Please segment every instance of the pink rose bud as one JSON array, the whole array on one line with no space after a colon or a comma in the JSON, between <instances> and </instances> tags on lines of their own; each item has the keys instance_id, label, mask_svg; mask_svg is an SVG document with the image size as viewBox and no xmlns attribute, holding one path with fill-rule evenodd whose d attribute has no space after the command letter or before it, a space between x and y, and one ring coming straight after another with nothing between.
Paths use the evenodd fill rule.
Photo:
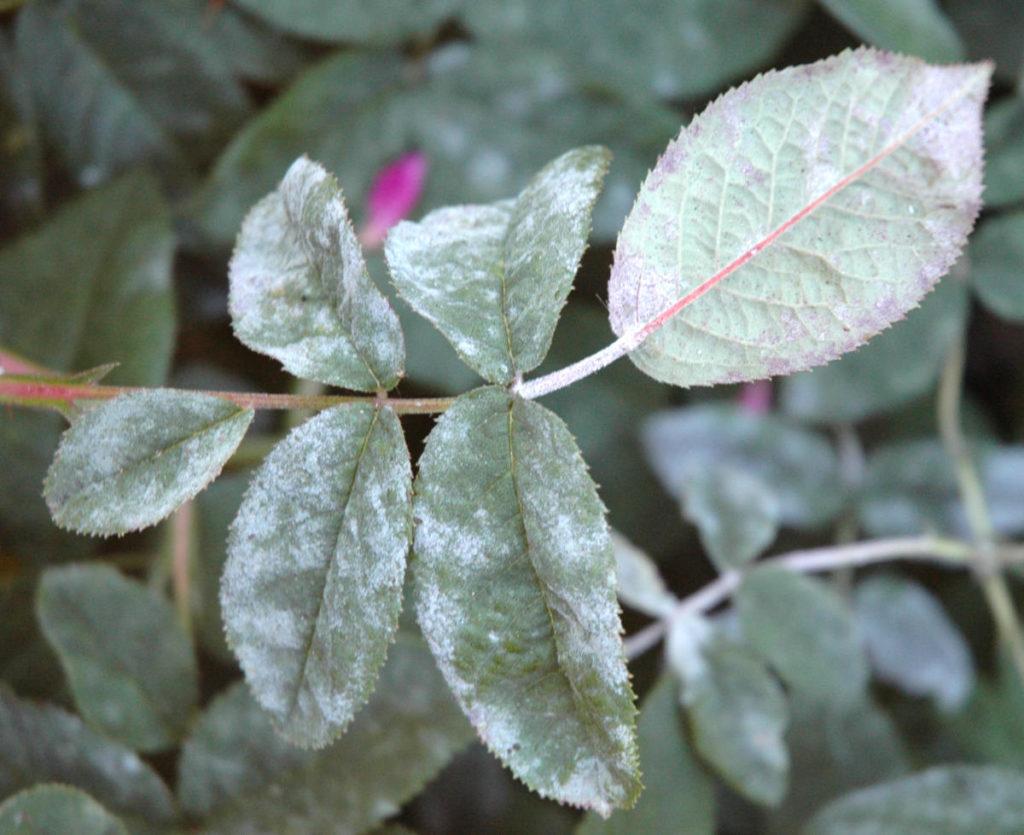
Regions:
<instances>
[{"instance_id":1,"label":"pink rose bud","mask_svg":"<svg viewBox=\"0 0 1024 835\"><path fill-rule=\"evenodd\" d=\"M427 156L418 150L404 155L381 170L375 179L369 193L367 219L360 233L360 239L364 247L373 249L381 245L389 229L410 214L422 195L428 165Z\"/></svg>"},{"instance_id":2,"label":"pink rose bud","mask_svg":"<svg viewBox=\"0 0 1024 835\"><path fill-rule=\"evenodd\" d=\"M739 403L742 409L754 414L763 414L771 410L772 400L772 384L768 379L744 384L738 398Z\"/></svg>"}]
</instances>

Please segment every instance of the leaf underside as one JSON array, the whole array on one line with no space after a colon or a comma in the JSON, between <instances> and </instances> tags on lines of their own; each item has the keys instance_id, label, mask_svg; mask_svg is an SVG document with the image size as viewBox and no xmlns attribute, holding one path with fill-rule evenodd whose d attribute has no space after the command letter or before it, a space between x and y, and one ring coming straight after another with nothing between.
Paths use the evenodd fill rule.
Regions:
<instances>
[{"instance_id":1,"label":"leaf underside","mask_svg":"<svg viewBox=\"0 0 1024 835\"><path fill-rule=\"evenodd\" d=\"M272 356L294 375L350 389L372 391L392 388L403 373L405 345L397 315L371 279L337 181L321 166L302 156L289 169L277 190L256 204L243 223L229 268L230 284L229 306L236 336L251 349Z\"/></svg>"},{"instance_id":2,"label":"leaf underside","mask_svg":"<svg viewBox=\"0 0 1024 835\"><path fill-rule=\"evenodd\" d=\"M857 347L913 309L955 261L979 211L982 179L981 113L992 65L929 66L919 60L860 48L810 65L769 72L720 97L682 131L651 172L619 237L609 288L610 321L617 334L634 334L665 320L631 356L640 369L660 380L686 386L761 379L824 364Z\"/></svg>"},{"instance_id":3,"label":"leaf underside","mask_svg":"<svg viewBox=\"0 0 1024 835\"><path fill-rule=\"evenodd\" d=\"M486 387L460 397L433 429L420 463L415 499L417 610L421 627L449 685L486 744L520 779L543 796L608 814L613 808L631 806L640 788L634 732L635 712L619 635L620 626L614 588L614 560L600 500L565 425L543 407Z\"/></svg>"},{"instance_id":4,"label":"leaf underside","mask_svg":"<svg viewBox=\"0 0 1024 835\"><path fill-rule=\"evenodd\" d=\"M222 581L221 600L228 641L237 655L256 698L288 739L299 745L321 747L339 735L371 693L398 623L410 530L411 465L399 421L392 409L352 403L325 411L295 430L274 449L254 478L230 531L229 554Z\"/></svg>"},{"instance_id":5,"label":"leaf underside","mask_svg":"<svg viewBox=\"0 0 1024 835\"><path fill-rule=\"evenodd\" d=\"M126 394L90 409L67 430L45 480L44 495L56 524L82 533L104 535L122 534L155 524L204 488L216 476L241 441L255 413L219 398L203 394L160 389Z\"/></svg>"}]
</instances>

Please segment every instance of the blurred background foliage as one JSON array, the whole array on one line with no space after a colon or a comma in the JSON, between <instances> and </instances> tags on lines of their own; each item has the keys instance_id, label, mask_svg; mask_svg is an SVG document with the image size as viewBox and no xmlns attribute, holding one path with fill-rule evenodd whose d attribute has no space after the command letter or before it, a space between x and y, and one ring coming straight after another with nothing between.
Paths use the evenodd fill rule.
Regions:
<instances>
[{"instance_id":1,"label":"blurred background foliage","mask_svg":"<svg viewBox=\"0 0 1024 835\"><path fill-rule=\"evenodd\" d=\"M226 311L227 258L246 209L277 184L291 160L304 152L337 174L358 223L377 172L409 151L425 154L428 174L413 218L441 205L495 200L514 194L542 164L575 145L603 143L615 152L588 252L545 370L569 363L611 340L603 299L615 235L646 171L689 116L730 86L760 71L818 59L863 42L941 62L994 57L998 76L987 113L986 208L966 258L907 321L838 363L773 384L769 416L750 418L733 389L680 391L655 384L625 361L549 399L578 437L616 527L653 556L675 594L685 595L715 576L693 527L683 518L674 473L704 448L768 480L782 496L780 549L858 536L958 530L963 524L952 473L936 441L934 394L944 355L967 332L967 423L983 454L983 474L1000 532L1024 533L1024 148L1024 5L1016 0L168 0L1 0L0 10L0 346L47 367L72 372L115 360L114 383L282 391L291 384L284 373L232 339ZM756 807L722 784L704 786L684 748L659 751L679 772L647 779L717 805L720 832L792 832L819 804L841 791L954 758L1024 767L1024 695L1001 671L981 598L962 576L916 568L906 573L935 592L970 645L980 673L965 680L963 698L878 684L862 703L841 710L793 704L791 791L773 812ZM39 488L63 423L56 416L4 409L0 414L0 676L17 694L71 706L73 696L33 613L38 573L47 566L90 557L112 564L161 592L168 586L168 528L102 542L60 533L50 522ZM570 832L580 816L527 794L480 746L470 746L402 814L416 832ZM239 676L220 628L216 594L226 532L252 466L292 417L262 414L228 474L195 502L191 611L203 704ZM411 351L400 395L459 393L479 382L440 336L397 301ZM658 441L653 412L711 401L723 412L671 412L658 422L689 421L681 449ZM656 741L672 718L664 693L655 688L641 733ZM638 693L648 694L660 663L653 653L634 665ZM176 759L166 751L145 759L172 784ZM405 420L414 457L432 421ZM694 827L707 827L710 811L690 805L664 815L696 815ZM614 822L587 821L586 831L640 831ZM378 254L369 265L383 289L387 273ZM625 611L627 633L644 624L642 616Z\"/></svg>"}]
</instances>

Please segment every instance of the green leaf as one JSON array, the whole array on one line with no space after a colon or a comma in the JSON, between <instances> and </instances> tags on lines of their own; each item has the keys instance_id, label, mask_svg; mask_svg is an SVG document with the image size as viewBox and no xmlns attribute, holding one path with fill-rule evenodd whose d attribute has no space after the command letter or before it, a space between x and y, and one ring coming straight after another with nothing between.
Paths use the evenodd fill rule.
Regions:
<instances>
[{"instance_id":1,"label":"green leaf","mask_svg":"<svg viewBox=\"0 0 1024 835\"><path fill-rule=\"evenodd\" d=\"M775 416L751 414L733 405L705 404L656 413L643 424L642 437L649 464L669 492L682 500L687 482L697 475L718 466L741 469L771 486L778 501L780 519L784 524L802 528L816 528L827 523L841 511L843 502L836 456L830 444L822 437Z\"/></svg>"},{"instance_id":2,"label":"green leaf","mask_svg":"<svg viewBox=\"0 0 1024 835\"><path fill-rule=\"evenodd\" d=\"M524 42L541 43L567 52L577 73L591 83L637 92L648 90L666 99L688 98L708 94L729 81L768 63L801 22L807 4L802 0L719 0L711 5L700 0L560 0L474 0L466 5L463 15L469 28L481 38L507 39L519 36Z\"/></svg>"},{"instance_id":3,"label":"green leaf","mask_svg":"<svg viewBox=\"0 0 1024 835\"><path fill-rule=\"evenodd\" d=\"M938 441L927 439L889 444L877 448L868 459L864 482L858 498L858 519L868 535L881 537L919 534L933 532L961 536L970 536L969 526L960 499L955 473L949 456ZM1000 446L979 444L972 448L979 470L991 520L996 532L1005 535L1024 533L1024 445Z\"/></svg>"},{"instance_id":4,"label":"green leaf","mask_svg":"<svg viewBox=\"0 0 1024 835\"><path fill-rule=\"evenodd\" d=\"M64 164L82 185L94 185L126 167L149 159L169 171L181 172L185 156L207 158L248 111L248 99L204 26L201 6L190 2L139 0L126 4L117 0L79 0L75 2L39 0L27 5L18 16L16 30L19 64L26 75L47 140L57 149Z\"/></svg>"},{"instance_id":5,"label":"green leaf","mask_svg":"<svg viewBox=\"0 0 1024 835\"><path fill-rule=\"evenodd\" d=\"M933 389L949 348L962 333L967 317L968 301L965 283L952 274L922 301L920 308L912 311L905 322L880 334L867 345L829 365L788 377L782 384L780 404L784 411L794 417L828 423L856 422L904 404Z\"/></svg>"},{"instance_id":6,"label":"green leaf","mask_svg":"<svg viewBox=\"0 0 1024 835\"><path fill-rule=\"evenodd\" d=\"M857 791L830 803L811 822L806 831L810 835L887 835L932 835L938 831L946 835L1015 835L1024 829L1024 773L986 766L949 765L935 767L911 776Z\"/></svg>"},{"instance_id":7,"label":"green leaf","mask_svg":"<svg viewBox=\"0 0 1024 835\"><path fill-rule=\"evenodd\" d=\"M854 605L858 628L877 676L913 696L930 697L944 711L955 711L962 707L974 689L975 677L972 656L963 637L935 598L920 585L892 576L878 575L864 580L856 588Z\"/></svg>"},{"instance_id":8,"label":"green leaf","mask_svg":"<svg viewBox=\"0 0 1024 835\"><path fill-rule=\"evenodd\" d=\"M770 813L765 831L770 835L791 835L802 830L803 824L825 803L839 795L877 782L902 776L909 770L907 753L895 725L886 713L869 701L846 705L813 701L794 694L790 700L791 719L786 739L791 761L789 787L783 802Z\"/></svg>"},{"instance_id":9,"label":"green leaf","mask_svg":"<svg viewBox=\"0 0 1024 835\"><path fill-rule=\"evenodd\" d=\"M203 28L237 77L268 85L278 85L290 79L317 53L312 46L289 38L283 33L257 18L226 3L212 14L208 12L208 0L181 0L197 7Z\"/></svg>"},{"instance_id":10,"label":"green leaf","mask_svg":"<svg viewBox=\"0 0 1024 835\"><path fill-rule=\"evenodd\" d=\"M954 27L935 0L904 0L894 3L883 0L818 0L830 13L853 33L871 45L937 62L951 62L963 60L965 49Z\"/></svg>"},{"instance_id":11,"label":"green leaf","mask_svg":"<svg viewBox=\"0 0 1024 835\"><path fill-rule=\"evenodd\" d=\"M702 544L719 572L741 568L761 554L774 540L777 534L780 516L779 501L772 489L758 477L742 469L727 464L712 469L696 472L685 481L683 487L683 510L685 517L697 527Z\"/></svg>"},{"instance_id":12,"label":"green leaf","mask_svg":"<svg viewBox=\"0 0 1024 835\"><path fill-rule=\"evenodd\" d=\"M121 534L155 524L200 491L216 477L243 437L255 413L214 396L169 390L156 390L124 394L89 410L66 431L46 479L44 494L56 524L83 533L106 535Z\"/></svg>"},{"instance_id":13,"label":"green leaf","mask_svg":"<svg viewBox=\"0 0 1024 835\"><path fill-rule=\"evenodd\" d=\"M0 136L4 137L0 150L0 166L4 171L3 180L0 184L0 206L3 210L3 225L18 228L38 219L43 210L44 184L43 155L36 117L26 79L19 70L9 38L0 36Z\"/></svg>"},{"instance_id":14,"label":"green leaf","mask_svg":"<svg viewBox=\"0 0 1024 835\"><path fill-rule=\"evenodd\" d=\"M985 306L1001 317L1014 321L1024 321L1024 275L1021 268L1024 263L1024 211L988 219L980 228L971 243L970 256L972 285L976 293Z\"/></svg>"},{"instance_id":15,"label":"green leaf","mask_svg":"<svg viewBox=\"0 0 1024 835\"><path fill-rule=\"evenodd\" d=\"M234 656L227 644L219 597L221 578L227 557L227 543L230 525L237 514L249 481L249 474L244 471L224 474L198 496L195 503L196 519L196 545L190 570L192 579L190 600L193 619L197 635L205 649L222 661L233 662Z\"/></svg>"},{"instance_id":16,"label":"green leaf","mask_svg":"<svg viewBox=\"0 0 1024 835\"><path fill-rule=\"evenodd\" d=\"M946 10L967 46L971 57L977 59L994 59L996 63L996 76L1002 80L1016 82L1024 62L1024 7L1015 0L943 0Z\"/></svg>"},{"instance_id":17,"label":"green leaf","mask_svg":"<svg viewBox=\"0 0 1024 835\"><path fill-rule=\"evenodd\" d=\"M1024 691L1021 687L1019 674L1004 655L997 659L1000 663L997 678L979 681L966 707L952 718L951 731L958 745L971 759L997 765L1024 769Z\"/></svg>"},{"instance_id":18,"label":"green leaf","mask_svg":"<svg viewBox=\"0 0 1024 835\"><path fill-rule=\"evenodd\" d=\"M268 720L252 715L253 728L217 716L222 741L205 736L200 744L213 746L214 759L234 765L230 788L244 784L246 788L219 805L203 830L210 833L363 832L394 814L423 788L471 738L471 730L455 705L422 642L403 637L392 647L379 687L370 703L360 712L346 734L328 748L299 757L282 757L280 747L254 751L250 742L269 739ZM199 766L194 747L190 767ZM219 704L218 713L229 708Z\"/></svg>"},{"instance_id":19,"label":"green leaf","mask_svg":"<svg viewBox=\"0 0 1024 835\"><path fill-rule=\"evenodd\" d=\"M457 10L462 0L380 0L370 6L358 0L239 0L239 5L276 26L299 36L319 41L355 43L360 42L386 43L400 41L414 35L426 35Z\"/></svg>"},{"instance_id":20,"label":"green leaf","mask_svg":"<svg viewBox=\"0 0 1024 835\"><path fill-rule=\"evenodd\" d=\"M618 240L608 289L612 329L635 345L651 327L666 322L630 354L637 366L658 380L688 386L761 379L822 365L855 348L905 315L955 262L979 211L982 179L981 112L991 73L991 64L933 67L914 59L861 48L809 65L766 74L718 98L673 141L645 182Z\"/></svg>"},{"instance_id":21,"label":"green leaf","mask_svg":"<svg viewBox=\"0 0 1024 835\"><path fill-rule=\"evenodd\" d=\"M347 388L369 391L393 388L402 374L405 350L399 319L369 275L337 181L322 166L303 157L292 164L278 188L252 209L241 229L230 266L230 310L236 336L250 348L278 359L287 370L298 376Z\"/></svg>"},{"instance_id":22,"label":"green leaf","mask_svg":"<svg viewBox=\"0 0 1024 835\"><path fill-rule=\"evenodd\" d=\"M622 535L612 531L611 538L616 564L617 592L619 599L629 607L655 618L667 617L675 608L679 602L666 586L654 561L645 553L631 543Z\"/></svg>"},{"instance_id":23,"label":"green leaf","mask_svg":"<svg viewBox=\"0 0 1024 835\"><path fill-rule=\"evenodd\" d=\"M40 782L57 782L71 784L87 792L112 811L127 817L133 816L155 823L168 823L174 814L172 797L156 773L132 751L94 732L73 715L57 708L21 700L0 686L0 796L5 797Z\"/></svg>"},{"instance_id":24,"label":"green leaf","mask_svg":"<svg viewBox=\"0 0 1024 835\"><path fill-rule=\"evenodd\" d=\"M0 344L45 366L64 371L76 371L112 362L120 363L109 378L111 382L151 385L162 383L170 363L174 331L174 309L171 275L174 241L168 210L152 177L138 171L69 202L41 227L0 249ZM38 3L23 11L33 13Z\"/></svg>"},{"instance_id":25,"label":"green leaf","mask_svg":"<svg viewBox=\"0 0 1024 835\"><path fill-rule=\"evenodd\" d=\"M427 155L429 169L418 211L456 204L493 202L516 194L545 163L571 148L596 143L607 145L615 155L604 193L594 213L595 236L608 240L616 234L653 159L678 127L679 116L643 96L624 98L580 87L558 52L547 52L517 44L455 45L437 51L424 63L408 68L396 53L348 51L328 57L299 76L284 93L247 123L221 155L191 209L206 235L221 243L232 240L248 208L276 185L285 169L303 152L336 173L354 210L361 206L376 172L411 147Z\"/></svg>"},{"instance_id":26,"label":"green leaf","mask_svg":"<svg viewBox=\"0 0 1024 835\"><path fill-rule=\"evenodd\" d=\"M40 632L34 607L36 586L35 577L21 575L0 584L0 610L3 614L3 629L0 633L0 679L21 695L34 698L45 698L65 691L63 673L56 658Z\"/></svg>"},{"instance_id":27,"label":"green leaf","mask_svg":"<svg viewBox=\"0 0 1024 835\"><path fill-rule=\"evenodd\" d=\"M386 256L393 280L403 297L446 336L463 360L490 382L508 383L539 365L549 349L560 312L569 293L589 236L590 216L611 158L608 150L594 146L568 152L542 168L516 199L485 206L462 206L436 210L418 223L402 222L387 235Z\"/></svg>"},{"instance_id":28,"label":"green leaf","mask_svg":"<svg viewBox=\"0 0 1024 835\"><path fill-rule=\"evenodd\" d=\"M76 706L86 720L110 737L137 750L151 751L169 748L182 736L198 698L197 669L192 647L170 603L155 591L128 579L111 568L100 565L78 565L48 570L41 579L36 606L43 633L58 655L68 678Z\"/></svg>"},{"instance_id":29,"label":"green leaf","mask_svg":"<svg viewBox=\"0 0 1024 835\"><path fill-rule=\"evenodd\" d=\"M868 668L850 613L841 599L823 583L775 566L762 566L755 569L744 578L734 597L743 633L753 648L765 658L788 684L812 698L847 703L860 699L868 682Z\"/></svg>"},{"instance_id":30,"label":"green leaf","mask_svg":"<svg viewBox=\"0 0 1024 835\"><path fill-rule=\"evenodd\" d=\"M984 126L986 145L986 163L984 201L988 208L1004 207L1024 201L1024 102L1019 91L1017 95L999 101L987 109Z\"/></svg>"},{"instance_id":31,"label":"green leaf","mask_svg":"<svg viewBox=\"0 0 1024 835\"><path fill-rule=\"evenodd\" d=\"M295 430L271 452L255 476L232 527L222 585L221 602L228 641L238 657L257 701L270 713L282 734L299 745L322 747L340 734L372 691L397 627L410 534L411 468L402 430L393 410L352 403L325 411Z\"/></svg>"},{"instance_id":32,"label":"green leaf","mask_svg":"<svg viewBox=\"0 0 1024 835\"><path fill-rule=\"evenodd\" d=\"M713 782L696 759L681 723L677 682L672 676L663 676L648 695L641 710L638 726L640 762L645 778L645 788L635 808L627 812L616 812L606 821L593 813L589 813L575 835L671 835L676 832L691 835L713 835L715 828L715 802Z\"/></svg>"},{"instance_id":33,"label":"green leaf","mask_svg":"<svg viewBox=\"0 0 1024 835\"><path fill-rule=\"evenodd\" d=\"M778 804L786 791L789 759L784 740L788 719L788 708L782 688L763 663L745 647L709 633L707 624L687 618L676 618L672 623L668 641L668 659L682 680L682 704L686 709L694 744L701 757L735 790L755 803L772 806Z\"/></svg>"},{"instance_id":34,"label":"green leaf","mask_svg":"<svg viewBox=\"0 0 1024 835\"><path fill-rule=\"evenodd\" d=\"M9 835L24 833L28 835L62 835L73 831L77 835L127 835L128 831L122 822L112 815L86 793L71 787L59 785L41 785L18 793L0 804L0 831Z\"/></svg>"},{"instance_id":35,"label":"green leaf","mask_svg":"<svg viewBox=\"0 0 1024 835\"><path fill-rule=\"evenodd\" d=\"M602 506L570 434L558 418L538 404L513 397L499 388L483 388L460 397L435 425L421 458L415 492L417 609L420 625L451 688L485 743L526 784L541 795L608 815L614 808L631 806L640 790L634 734L635 711L619 634L621 629L614 589L614 559Z\"/></svg>"},{"instance_id":36,"label":"green leaf","mask_svg":"<svg viewBox=\"0 0 1024 835\"><path fill-rule=\"evenodd\" d=\"M251 696L243 682L237 682L218 695L204 711L182 747L179 769L178 795L183 809L189 814L200 818L209 816L219 807L235 798L260 793L275 776L298 771L314 763L322 755L298 748L284 740L274 729L268 717Z\"/></svg>"}]
</instances>

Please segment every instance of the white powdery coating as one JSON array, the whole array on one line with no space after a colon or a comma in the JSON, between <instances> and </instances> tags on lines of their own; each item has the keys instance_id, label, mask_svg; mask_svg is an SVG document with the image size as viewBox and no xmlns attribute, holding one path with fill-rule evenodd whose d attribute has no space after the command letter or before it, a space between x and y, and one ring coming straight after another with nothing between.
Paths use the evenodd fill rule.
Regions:
<instances>
[{"instance_id":1,"label":"white powdery coating","mask_svg":"<svg viewBox=\"0 0 1024 835\"><path fill-rule=\"evenodd\" d=\"M259 202L250 212L242 226L229 268L230 284L229 306L236 334L246 346L278 359L287 370L299 376L347 388L371 391L394 386L404 368L404 341L397 315L368 274L362 252L345 207L340 187L331 175L319 165L302 157L292 165L278 189Z\"/></svg>"},{"instance_id":2,"label":"white powdery coating","mask_svg":"<svg viewBox=\"0 0 1024 835\"><path fill-rule=\"evenodd\" d=\"M542 406L512 398L498 389L482 389L460 398L435 426L421 460L416 492L417 611L421 627L450 686L484 741L526 784L543 795L607 814L613 808L630 804L638 789L632 697L620 639L621 628L614 593L614 564L603 509L567 428Z\"/></svg>"},{"instance_id":3,"label":"white powdery coating","mask_svg":"<svg viewBox=\"0 0 1024 835\"><path fill-rule=\"evenodd\" d=\"M591 214L611 157L607 149L591 146L570 151L546 165L516 198L484 206L461 206L436 210L417 223L403 222L390 231L384 250L395 286L412 307L442 332L466 363L491 382L506 383L539 365L548 351L561 308L565 302L589 236Z\"/></svg>"},{"instance_id":4,"label":"white powdery coating","mask_svg":"<svg viewBox=\"0 0 1024 835\"><path fill-rule=\"evenodd\" d=\"M324 746L341 732L371 692L397 626L410 532L411 466L398 420L392 410L354 403L325 411L295 430L273 450L255 476L231 529L221 596L227 638L238 657L254 695L289 739L301 745Z\"/></svg>"},{"instance_id":5,"label":"white powdery coating","mask_svg":"<svg viewBox=\"0 0 1024 835\"><path fill-rule=\"evenodd\" d=\"M213 396L165 390L129 393L87 410L66 432L45 480L44 495L56 524L86 534L122 534L155 524L198 493L216 477L243 437L255 413Z\"/></svg>"},{"instance_id":6,"label":"white powdery coating","mask_svg":"<svg viewBox=\"0 0 1024 835\"><path fill-rule=\"evenodd\" d=\"M631 355L640 368L659 379L685 386L758 379L821 365L860 345L914 308L958 257L980 207L982 175L981 112L992 68L988 64L931 67L916 59L861 48L809 65L765 74L721 96L683 130L648 177L619 238L609 288L611 322L616 333L632 332L705 281L865 164L883 154L883 158L662 327Z\"/></svg>"}]
</instances>

